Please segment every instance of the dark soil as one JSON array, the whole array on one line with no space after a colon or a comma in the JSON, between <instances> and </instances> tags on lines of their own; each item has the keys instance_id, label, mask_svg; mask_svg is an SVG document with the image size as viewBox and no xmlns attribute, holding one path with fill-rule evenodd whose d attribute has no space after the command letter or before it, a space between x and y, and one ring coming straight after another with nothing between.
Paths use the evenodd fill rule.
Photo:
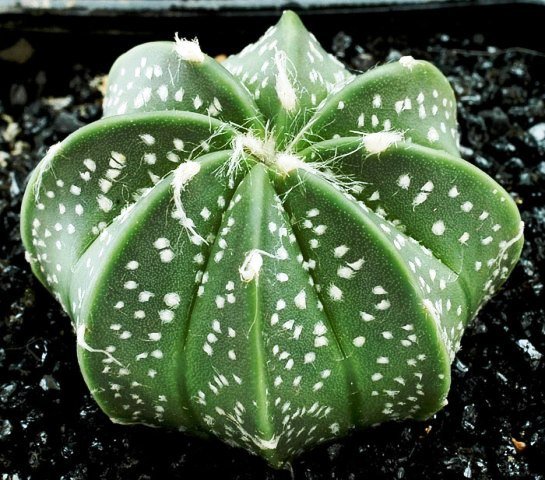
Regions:
<instances>
[{"instance_id":1,"label":"dark soil","mask_svg":"<svg viewBox=\"0 0 545 480\"><path fill-rule=\"evenodd\" d=\"M317 448L298 459L293 466L295 479L440 479L446 478L503 479L545 479L545 345L545 54L514 48L496 49L485 34L459 39L436 33L429 38L367 38L365 34L340 35L319 39L352 67L363 70L406 53L433 61L450 79L457 94L464 157L491 175L510 192L520 207L526 226L526 241L522 259L502 291L485 307L465 335L461 349L453 365L453 383L448 406L429 421L390 423ZM40 45L33 45L37 54L22 66L0 62L0 344L0 479L25 479L140 479L208 478L235 479L288 479L291 473L270 471L260 459L216 442L200 440L165 430L114 425L97 407L84 384L77 365L75 337L69 321L53 298L38 284L25 261L19 233L19 209L28 174L50 146L83 125L101 117L101 93L89 83L115 59L114 51L101 51L102 63L76 65L55 53L55 61L39 55Z\"/></svg>"}]
</instances>

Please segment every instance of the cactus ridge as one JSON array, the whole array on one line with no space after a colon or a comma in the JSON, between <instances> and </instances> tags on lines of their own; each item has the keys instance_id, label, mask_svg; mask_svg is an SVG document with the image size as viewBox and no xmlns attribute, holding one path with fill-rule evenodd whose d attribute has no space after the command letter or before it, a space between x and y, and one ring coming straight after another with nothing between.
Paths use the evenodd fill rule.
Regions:
<instances>
[{"instance_id":1,"label":"cactus ridge","mask_svg":"<svg viewBox=\"0 0 545 480\"><path fill-rule=\"evenodd\" d=\"M390 420L427 418L445 405L450 384L450 368L466 326L504 282L518 260L523 241L521 218L511 197L495 181L459 157L455 97L445 77L431 64L407 56L358 76L351 73L325 51L290 11L258 41L220 64L203 53L198 43L175 36L175 41L143 44L122 55L112 66L102 119L81 129L50 150L31 176L23 203L21 232L30 264L39 280L54 294L74 323L82 373L98 404L114 422L170 426L199 435L212 435L261 456L274 467L284 467L305 449L359 428Z\"/></svg>"}]
</instances>

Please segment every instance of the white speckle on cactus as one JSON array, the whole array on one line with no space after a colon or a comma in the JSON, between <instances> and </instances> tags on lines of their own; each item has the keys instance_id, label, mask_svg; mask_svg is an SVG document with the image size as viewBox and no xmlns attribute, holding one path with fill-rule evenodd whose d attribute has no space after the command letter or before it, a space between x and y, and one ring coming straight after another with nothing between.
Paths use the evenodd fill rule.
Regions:
<instances>
[{"instance_id":1,"label":"white speckle on cactus","mask_svg":"<svg viewBox=\"0 0 545 480\"><path fill-rule=\"evenodd\" d=\"M143 157L145 163L149 165L153 165L156 164L157 160L156 154L154 153L145 153Z\"/></svg>"},{"instance_id":2,"label":"white speckle on cactus","mask_svg":"<svg viewBox=\"0 0 545 480\"><path fill-rule=\"evenodd\" d=\"M173 308L177 308L180 304L180 298L179 294L175 292L173 292L165 294L163 300L167 307Z\"/></svg>"},{"instance_id":3,"label":"white speckle on cactus","mask_svg":"<svg viewBox=\"0 0 545 480\"><path fill-rule=\"evenodd\" d=\"M174 252L170 249L166 249L161 251L160 250L159 254L161 262L166 263L170 263L174 258Z\"/></svg>"},{"instance_id":4,"label":"white speckle on cactus","mask_svg":"<svg viewBox=\"0 0 545 480\"><path fill-rule=\"evenodd\" d=\"M313 352L309 352L304 355L304 362L305 364L312 363L316 360L316 354Z\"/></svg>"},{"instance_id":5,"label":"white speckle on cactus","mask_svg":"<svg viewBox=\"0 0 545 480\"><path fill-rule=\"evenodd\" d=\"M409 175L407 174L403 174L398 178L397 183L399 187L406 190L410 187L411 179Z\"/></svg>"},{"instance_id":6,"label":"white speckle on cactus","mask_svg":"<svg viewBox=\"0 0 545 480\"><path fill-rule=\"evenodd\" d=\"M327 226L325 225L317 225L313 230L315 234L319 236L323 235L326 231L327 230Z\"/></svg>"},{"instance_id":7,"label":"white speckle on cactus","mask_svg":"<svg viewBox=\"0 0 545 480\"><path fill-rule=\"evenodd\" d=\"M356 272L350 268L346 266L340 266L337 270L337 275L341 278L348 279L352 278L355 274Z\"/></svg>"},{"instance_id":8,"label":"white speckle on cactus","mask_svg":"<svg viewBox=\"0 0 545 480\"><path fill-rule=\"evenodd\" d=\"M427 116L425 107L423 104L419 106L419 111L418 109L419 114L419 118L422 120L424 120L426 117Z\"/></svg>"},{"instance_id":9,"label":"white speckle on cactus","mask_svg":"<svg viewBox=\"0 0 545 480\"><path fill-rule=\"evenodd\" d=\"M111 151L111 156L109 164L111 168L117 169L121 169L126 163L126 156L119 152L115 151Z\"/></svg>"},{"instance_id":10,"label":"white speckle on cactus","mask_svg":"<svg viewBox=\"0 0 545 480\"><path fill-rule=\"evenodd\" d=\"M81 193L81 189L79 186L75 185L71 185L70 188L70 193L71 193L76 196L79 196Z\"/></svg>"},{"instance_id":11,"label":"white speckle on cactus","mask_svg":"<svg viewBox=\"0 0 545 480\"><path fill-rule=\"evenodd\" d=\"M305 290L301 290L294 298L294 302L297 308L302 310L306 309L306 292Z\"/></svg>"},{"instance_id":12,"label":"white speckle on cactus","mask_svg":"<svg viewBox=\"0 0 545 480\"><path fill-rule=\"evenodd\" d=\"M193 100L193 106L195 110L199 110L202 105L203 105L203 102L199 95L196 95Z\"/></svg>"},{"instance_id":13,"label":"white speckle on cactus","mask_svg":"<svg viewBox=\"0 0 545 480\"><path fill-rule=\"evenodd\" d=\"M330 284L328 288L328 293L330 298L334 301L341 301L343 297L343 293L341 289L337 286L334 284Z\"/></svg>"},{"instance_id":14,"label":"white speckle on cactus","mask_svg":"<svg viewBox=\"0 0 545 480\"><path fill-rule=\"evenodd\" d=\"M434 235L440 236L444 234L445 230L445 225L443 221L441 220L437 220L432 226L432 231Z\"/></svg>"},{"instance_id":15,"label":"white speckle on cactus","mask_svg":"<svg viewBox=\"0 0 545 480\"><path fill-rule=\"evenodd\" d=\"M133 290L137 288L138 288L138 283L133 280L129 280L124 283L124 288L128 290Z\"/></svg>"},{"instance_id":16,"label":"white speckle on cactus","mask_svg":"<svg viewBox=\"0 0 545 480\"><path fill-rule=\"evenodd\" d=\"M120 335L119 337L121 340L125 340L130 338L132 337L132 333L129 331L123 331Z\"/></svg>"},{"instance_id":17,"label":"white speckle on cactus","mask_svg":"<svg viewBox=\"0 0 545 480\"><path fill-rule=\"evenodd\" d=\"M378 190L374 192L373 192L371 196L367 199L370 201L376 201L380 199L380 194Z\"/></svg>"},{"instance_id":18,"label":"white speckle on cactus","mask_svg":"<svg viewBox=\"0 0 545 480\"><path fill-rule=\"evenodd\" d=\"M361 258L353 262L347 264L352 270L359 271L362 267L364 263L365 262L363 258Z\"/></svg>"},{"instance_id":19,"label":"white speckle on cactus","mask_svg":"<svg viewBox=\"0 0 545 480\"><path fill-rule=\"evenodd\" d=\"M98 182L99 186L99 187L104 194L107 194L110 190L112 188L113 184L112 182L104 178L100 178Z\"/></svg>"},{"instance_id":20,"label":"white speckle on cactus","mask_svg":"<svg viewBox=\"0 0 545 480\"><path fill-rule=\"evenodd\" d=\"M93 172L97 171L96 170L96 164L92 159L88 158L83 161L84 166L90 171Z\"/></svg>"},{"instance_id":21,"label":"white speckle on cactus","mask_svg":"<svg viewBox=\"0 0 545 480\"><path fill-rule=\"evenodd\" d=\"M358 128L364 127L365 123L365 114L363 113L361 113L358 118L357 123Z\"/></svg>"},{"instance_id":22,"label":"white speckle on cactus","mask_svg":"<svg viewBox=\"0 0 545 480\"><path fill-rule=\"evenodd\" d=\"M191 40L187 40L183 38L179 38L177 31L175 34L175 43L174 47L175 51L181 59L187 61L191 63L201 64L205 61L205 56L201 50L198 39Z\"/></svg>"},{"instance_id":23,"label":"white speckle on cactus","mask_svg":"<svg viewBox=\"0 0 545 480\"><path fill-rule=\"evenodd\" d=\"M458 239L459 243L466 245L468 241L470 237L470 236L468 232L464 232Z\"/></svg>"},{"instance_id":24,"label":"white speckle on cactus","mask_svg":"<svg viewBox=\"0 0 545 480\"><path fill-rule=\"evenodd\" d=\"M289 255L287 251L284 247L281 247L277 249L276 254L276 258L280 260L285 260L289 258Z\"/></svg>"},{"instance_id":25,"label":"white speckle on cactus","mask_svg":"<svg viewBox=\"0 0 545 480\"><path fill-rule=\"evenodd\" d=\"M375 305L375 308L378 310L387 310L390 308L391 304L389 300L384 299L384 300Z\"/></svg>"},{"instance_id":26,"label":"white speckle on cactus","mask_svg":"<svg viewBox=\"0 0 545 480\"><path fill-rule=\"evenodd\" d=\"M461 210L467 213L471 211L473 209L473 205L472 202L468 201L465 201L461 206Z\"/></svg>"},{"instance_id":27,"label":"white speckle on cactus","mask_svg":"<svg viewBox=\"0 0 545 480\"><path fill-rule=\"evenodd\" d=\"M151 146L155 144L155 137L149 134L141 134L139 137L146 145Z\"/></svg>"},{"instance_id":28,"label":"white speckle on cactus","mask_svg":"<svg viewBox=\"0 0 545 480\"><path fill-rule=\"evenodd\" d=\"M106 213L111 211L113 207L113 201L109 198L103 195L99 195L98 197L97 195L97 201L100 209Z\"/></svg>"},{"instance_id":29,"label":"white speckle on cactus","mask_svg":"<svg viewBox=\"0 0 545 480\"><path fill-rule=\"evenodd\" d=\"M138 296L138 300L143 303L146 302L147 302L155 295L151 292L147 291L141 291Z\"/></svg>"},{"instance_id":30,"label":"white speckle on cactus","mask_svg":"<svg viewBox=\"0 0 545 480\"><path fill-rule=\"evenodd\" d=\"M448 195L451 198L456 198L459 194L458 188L455 186L454 186L449 190Z\"/></svg>"},{"instance_id":31,"label":"white speckle on cactus","mask_svg":"<svg viewBox=\"0 0 545 480\"><path fill-rule=\"evenodd\" d=\"M395 102L395 110L398 115L404 110L404 100L400 100Z\"/></svg>"},{"instance_id":32,"label":"white speckle on cactus","mask_svg":"<svg viewBox=\"0 0 545 480\"><path fill-rule=\"evenodd\" d=\"M184 97L184 90L181 86L175 93L174 97L175 101L180 102L182 102Z\"/></svg>"},{"instance_id":33,"label":"white speckle on cactus","mask_svg":"<svg viewBox=\"0 0 545 480\"><path fill-rule=\"evenodd\" d=\"M174 152L168 152L166 156L167 160L174 163L179 163L180 161L180 157Z\"/></svg>"},{"instance_id":34,"label":"white speckle on cactus","mask_svg":"<svg viewBox=\"0 0 545 480\"><path fill-rule=\"evenodd\" d=\"M365 337L361 336L360 336L353 338L353 345L358 348L360 348L364 345L366 341Z\"/></svg>"},{"instance_id":35,"label":"white speckle on cactus","mask_svg":"<svg viewBox=\"0 0 545 480\"><path fill-rule=\"evenodd\" d=\"M159 317L163 324L164 323L169 323L173 321L174 317L174 312L170 310L160 310L159 313Z\"/></svg>"},{"instance_id":36,"label":"white speckle on cactus","mask_svg":"<svg viewBox=\"0 0 545 480\"><path fill-rule=\"evenodd\" d=\"M179 139L180 138L175 138L173 141L174 148L179 151L184 151L184 144L183 140Z\"/></svg>"},{"instance_id":37,"label":"white speckle on cactus","mask_svg":"<svg viewBox=\"0 0 545 480\"><path fill-rule=\"evenodd\" d=\"M167 248L170 246L170 242L167 238L161 237L155 240L153 245L154 245L155 248L159 250Z\"/></svg>"},{"instance_id":38,"label":"white speckle on cactus","mask_svg":"<svg viewBox=\"0 0 545 480\"><path fill-rule=\"evenodd\" d=\"M428 131L427 136L428 140L433 143L439 140L439 135L437 131L434 127L430 127Z\"/></svg>"},{"instance_id":39,"label":"white speckle on cactus","mask_svg":"<svg viewBox=\"0 0 545 480\"><path fill-rule=\"evenodd\" d=\"M157 89L157 93L160 98L163 102L166 102L168 98L168 89L167 85L163 84Z\"/></svg>"},{"instance_id":40,"label":"white speckle on cactus","mask_svg":"<svg viewBox=\"0 0 545 480\"><path fill-rule=\"evenodd\" d=\"M334 254L335 258L341 258L349 251L349 247L348 247L345 245L340 245L340 246L334 248Z\"/></svg>"},{"instance_id":41,"label":"white speckle on cactus","mask_svg":"<svg viewBox=\"0 0 545 480\"><path fill-rule=\"evenodd\" d=\"M256 249L249 252L246 256L239 270L241 280L245 282L249 282L253 280L257 280L260 271L263 265L263 258L260 251Z\"/></svg>"},{"instance_id":42,"label":"white speckle on cactus","mask_svg":"<svg viewBox=\"0 0 545 480\"><path fill-rule=\"evenodd\" d=\"M282 272L281 272L276 275L276 278L279 282L284 283L288 281L289 279L289 277L286 273Z\"/></svg>"}]
</instances>

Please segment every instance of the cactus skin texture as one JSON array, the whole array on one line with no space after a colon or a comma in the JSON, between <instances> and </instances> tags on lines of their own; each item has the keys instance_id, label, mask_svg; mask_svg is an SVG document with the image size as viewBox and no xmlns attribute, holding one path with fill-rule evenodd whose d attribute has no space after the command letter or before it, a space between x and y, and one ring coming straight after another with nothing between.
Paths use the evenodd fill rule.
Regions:
<instances>
[{"instance_id":1,"label":"cactus skin texture","mask_svg":"<svg viewBox=\"0 0 545 480\"><path fill-rule=\"evenodd\" d=\"M102 409L114 422L169 426L198 435L212 435L263 457L273 467L282 468L308 447L345 435L352 429L404 418L426 419L445 405L450 383L450 367L465 327L508 276L519 257L523 242L522 225L515 203L496 182L458 156L455 96L445 77L430 63L405 57L356 77L327 53L289 10L259 41L220 64L203 54L195 40L141 44L120 57L111 69L103 119L77 131L48 152L31 177L22 209L22 235L34 273L64 307L76 329L79 361L86 382Z\"/></svg>"}]
</instances>

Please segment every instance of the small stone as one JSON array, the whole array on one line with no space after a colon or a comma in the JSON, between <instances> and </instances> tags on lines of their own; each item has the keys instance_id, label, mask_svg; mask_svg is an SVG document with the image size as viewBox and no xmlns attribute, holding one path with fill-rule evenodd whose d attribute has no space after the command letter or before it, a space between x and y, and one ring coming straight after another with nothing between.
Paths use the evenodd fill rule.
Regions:
<instances>
[{"instance_id":1,"label":"small stone","mask_svg":"<svg viewBox=\"0 0 545 480\"><path fill-rule=\"evenodd\" d=\"M60 386L59 384L53 376L49 375L44 375L40 381L39 385L44 391L53 390L60 390Z\"/></svg>"},{"instance_id":2,"label":"small stone","mask_svg":"<svg viewBox=\"0 0 545 480\"><path fill-rule=\"evenodd\" d=\"M5 440L9 437L12 432L12 425L9 420L5 419L4 419L0 425L0 441Z\"/></svg>"},{"instance_id":3,"label":"small stone","mask_svg":"<svg viewBox=\"0 0 545 480\"><path fill-rule=\"evenodd\" d=\"M526 443L524 441L520 441L512 437L511 440L517 452L520 453L524 452L524 451L527 447Z\"/></svg>"},{"instance_id":4,"label":"small stone","mask_svg":"<svg viewBox=\"0 0 545 480\"><path fill-rule=\"evenodd\" d=\"M531 127L528 131L531 136L538 142L542 142L545 138L545 123L540 123Z\"/></svg>"},{"instance_id":5,"label":"small stone","mask_svg":"<svg viewBox=\"0 0 545 480\"><path fill-rule=\"evenodd\" d=\"M532 362L532 366L537 366L542 357L542 353L537 350L531 342L527 339L519 339L516 343L529 358Z\"/></svg>"}]
</instances>

